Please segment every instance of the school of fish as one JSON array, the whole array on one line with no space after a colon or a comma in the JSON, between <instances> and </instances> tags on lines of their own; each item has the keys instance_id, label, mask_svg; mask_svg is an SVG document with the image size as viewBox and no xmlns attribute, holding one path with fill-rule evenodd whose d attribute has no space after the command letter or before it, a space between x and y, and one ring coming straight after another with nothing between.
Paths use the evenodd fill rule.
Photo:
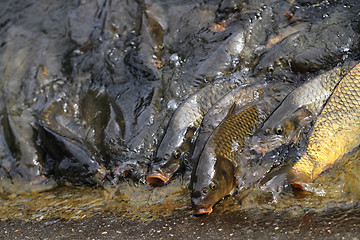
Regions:
<instances>
[{"instance_id":1,"label":"school of fish","mask_svg":"<svg viewBox=\"0 0 360 240\"><path fill-rule=\"evenodd\" d=\"M296 144L302 136L303 128L311 128L312 123L315 122L304 156L290 168L290 183L295 187L301 187L301 183L312 182L325 170L333 165L340 157L356 148L360 142L360 130L359 111L360 97L358 88L360 76L360 63L354 67L354 62L321 74L301 85L290 93L283 91L281 95L272 98L264 97L265 93L275 93L270 84L256 84L235 88L217 102L202 115L203 123L198 123L196 131L201 133L191 136L199 137L195 140L191 141L193 153L189 155L192 173L189 187L194 214L198 215L212 213L214 205L225 197L235 192L238 184L237 177L237 167L243 165L238 161L248 161L245 159L239 160L238 155L246 147L254 149L262 156L282 145ZM259 146L260 139L265 146L263 151ZM153 172L148 181L152 184ZM181 162L177 162L176 171ZM178 117L176 111L173 116ZM168 158L169 163L174 160Z\"/></svg>"},{"instance_id":2,"label":"school of fish","mask_svg":"<svg viewBox=\"0 0 360 240\"><path fill-rule=\"evenodd\" d=\"M158 193L174 182L180 183L189 193L192 210L195 215L210 214L222 200L237 193L240 198L250 192L265 191L264 200L271 193L274 199L286 190L303 192L317 183L330 171L336 171L344 156L360 149L360 97L359 93L360 75L360 5L358 0L268 0L238 1L228 0L206 1L201 0L183 1L111 1L105 0L96 4L86 0L76 4L61 4L39 1L25 7L30 15L25 18L0 18L0 86L3 90L0 94L0 174L2 180L23 180L33 186L42 185L53 188L59 183L105 187L130 179L136 184L145 183L144 188ZM67 17L37 13L50 8L64 8ZM5 12L20 8L17 0L4 5ZM0 192L7 192L7 183L1 183ZM39 15L40 19L32 23L32 15ZM76 16L91 9L93 14ZM83 25L79 20L84 16Z\"/></svg>"},{"instance_id":3,"label":"school of fish","mask_svg":"<svg viewBox=\"0 0 360 240\"><path fill-rule=\"evenodd\" d=\"M285 14L292 23L285 27L282 32L263 40L259 59L249 57L258 53L254 50L247 52L253 42L252 35L256 36L259 44L260 39L256 27L248 29L246 25L238 27L200 66L194 78L201 76L211 80L221 72L220 79L202 88L185 99L173 114L163 138L158 147L151 163L146 180L153 186L160 186L168 183L176 172L185 173L185 182L189 188L194 215L210 214L218 202L240 189L252 184L266 190L264 186L280 189L285 180L295 188L302 188L302 184L311 183L345 154L350 152L360 144L359 93L360 66L355 58L347 61L343 51L331 46L323 47L324 36L318 37L311 44L307 37L332 30L328 26L332 24L348 24L337 16L340 5L333 9L332 18L310 25L292 18L290 14ZM305 153L293 163L278 160L266 161L276 151L282 151L282 147L296 148L300 141L307 143ZM235 84L227 79L224 74L231 70L232 64L241 61L242 56L248 63L255 62L252 69L255 76L247 75ZM221 4L214 23L209 29L214 32L226 32L232 25L227 26L226 14L221 11ZM262 167L260 174L250 180L245 177L246 168L251 165ZM301 79L292 80L290 72L298 72ZM338 34L338 42L347 41L347 36ZM269 13L269 9L264 9L263 16ZM272 181L275 177L279 177L280 181ZM317 12L310 13L308 17ZM349 49L353 46L350 42Z\"/></svg>"}]
</instances>

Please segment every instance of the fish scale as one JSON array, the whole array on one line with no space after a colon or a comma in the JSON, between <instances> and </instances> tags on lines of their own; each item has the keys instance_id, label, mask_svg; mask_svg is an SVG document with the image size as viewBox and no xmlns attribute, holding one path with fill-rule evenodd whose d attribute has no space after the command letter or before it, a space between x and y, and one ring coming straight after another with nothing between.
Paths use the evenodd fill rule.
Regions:
<instances>
[{"instance_id":1,"label":"fish scale","mask_svg":"<svg viewBox=\"0 0 360 240\"><path fill-rule=\"evenodd\" d=\"M194 134L199 127L204 116L211 107L214 104L227 93L238 86L237 82L221 80L208 85L189 96L175 111L170 121L166 132L157 150L155 157L152 162L150 173L147 177L148 184L157 185L161 185L169 181L172 176L180 167L192 147L192 144L196 137ZM174 156L174 152L178 152L181 157L175 158Z\"/></svg>"},{"instance_id":2,"label":"fish scale","mask_svg":"<svg viewBox=\"0 0 360 240\"><path fill-rule=\"evenodd\" d=\"M260 153L264 154L277 148L282 145L297 144L300 139L302 133L307 126L310 126L310 121L318 115L329 97L332 93L340 81L350 69L355 65L352 61L343 66L335 68L327 72L323 73L303 84L289 94L281 104L264 123L263 126L254 138L252 139L253 149ZM282 134L277 134L276 130L279 126L282 130Z\"/></svg>"},{"instance_id":3,"label":"fish scale","mask_svg":"<svg viewBox=\"0 0 360 240\"><path fill-rule=\"evenodd\" d=\"M233 192L238 183L236 174L247 159L243 158L239 158L238 154L242 151L246 143L246 136L249 136L274 109L287 94L292 89L286 84L279 88L269 84L266 88L255 88L264 93L256 98L251 98L252 93L247 97L253 99L252 101L244 100L246 101L239 100L248 94L242 91L238 92L230 98L233 105L226 105L229 109L225 113L218 115L214 111L216 120L215 122L219 122L220 115L224 116L215 129L208 138L205 145L203 146L196 165L192 173L190 185L192 206L195 215L210 213L214 205L222 199Z\"/></svg>"},{"instance_id":4,"label":"fish scale","mask_svg":"<svg viewBox=\"0 0 360 240\"><path fill-rule=\"evenodd\" d=\"M335 89L315 123L313 130L309 138L305 154L293 167L293 172L310 178L311 181L318 177L322 172L335 163L340 157L356 148L360 142L360 64L357 64L341 81Z\"/></svg>"},{"instance_id":5,"label":"fish scale","mask_svg":"<svg viewBox=\"0 0 360 240\"><path fill-rule=\"evenodd\" d=\"M241 107L234 104L225 118L212 134L208 140L199 159L198 163L192 175L190 187L191 191L191 199L193 208L195 214L200 214L211 213L213 205L232 192L236 184L235 174L234 170L237 165L235 161L238 150L244 146L245 140L245 136L253 130L259 117L259 112L256 104L253 103L249 106Z\"/></svg>"},{"instance_id":6,"label":"fish scale","mask_svg":"<svg viewBox=\"0 0 360 240\"><path fill-rule=\"evenodd\" d=\"M234 114L227 117L216 132L214 137L214 141L216 146L215 151L216 156L222 156L228 159L232 159L231 155L234 153L233 148L233 143L235 142L242 146L244 143L244 138L246 134L250 133L254 126L255 122L258 117L258 110L256 106L257 105L253 105L248 108L244 110L241 114Z\"/></svg>"}]
</instances>

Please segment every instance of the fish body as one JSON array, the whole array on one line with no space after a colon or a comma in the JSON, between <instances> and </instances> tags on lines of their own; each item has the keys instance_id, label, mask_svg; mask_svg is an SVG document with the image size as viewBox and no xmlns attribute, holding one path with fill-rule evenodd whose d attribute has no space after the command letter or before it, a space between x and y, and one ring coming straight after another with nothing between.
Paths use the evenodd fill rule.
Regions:
<instances>
[{"instance_id":1,"label":"fish body","mask_svg":"<svg viewBox=\"0 0 360 240\"><path fill-rule=\"evenodd\" d=\"M198 136L196 140L194 150L191 156L191 162L196 163L209 137L216 128L224 119L233 105L236 104L238 109L241 106L245 106L251 102L255 102L260 99L265 98L273 98L278 101L282 101L286 96L293 88L288 84L271 84L260 82L261 83L256 83L238 87L234 89L227 94L212 106L210 110L206 114L203 119L199 131Z\"/></svg>"},{"instance_id":2,"label":"fish body","mask_svg":"<svg viewBox=\"0 0 360 240\"><path fill-rule=\"evenodd\" d=\"M150 174L146 178L149 184L156 185L160 185L168 182L173 174L178 170L182 162L189 157L189 153L193 144L195 132L200 125L203 118L206 113L211 107L215 103L223 96L237 86L237 83L233 82L217 82L206 86L188 97L175 111L170 121L165 134L158 148L150 170Z\"/></svg>"},{"instance_id":3,"label":"fish body","mask_svg":"<svg viewBox=\"0 0 360 240\"><path fill-rule=\"evenodd\" d=\"M343 61L344 54L356 54L358 50L358 44L360 35L358 29L354 25L354 20L359 12L359 4L355 4L356 1L350 1L353 3L349 3L352 7L344 11L342 2L335 2L321 9L316 5L300 10L302 7L298 8L294 13L293 24L284 24L285 28L279 25L279 31L285 30L286 28L290 29L288 25L297 30L287 32L293 34L286 34L282 40L273 42L273 38L270 37L266 48L254 69L255 76L267 72L273 76L291 76L287 74L292 71L303 72L313 72L326 69L330 66L334 67ZM319 21L324 14L328 16ZM300 19L307 19L307 21L297 21ZM274 17L273 13L270 19ZM274 15L279 17L279 14Z\"/></svg>"},{"instance_id":4,"label":"fish body","mask_svg":"<svg viewBox=\"0 0 360 240\"><path fill-rule=\"evenodd\" d=\"M262 96L266 85L265 83L258 83L245 86L241 86L234 89L227 94L212 106L210 110L206 114L202 120L197 139L196 140L194 150L191 156L192 162L195 163L199 157L210 135L223 120L229 112L230 108L236 103L237 106L245 105L257 99Z\"/></svg>"},{"instance_id":5,"label":"fish body","mask_svg":"<svg viewBox=\"0 0 360 240\"><path fill-rule=\"evenodd\" d=\"M258 128L274 109L285 97L292 88L287 84L266 84L260 85L255 84L248 87L249 89L242 91L238 89L237 95L239 98L234 98L227 94L228 101L233 100L230 110L224 109L225 113L225 117L211 134L204 145L196 165L192 173L190 185L192 205L195 214L201 214L210 213L214 205L222 199L234 191L238 183L236 179L239 171L238 167L247 164L241 164L240 161L245 161L248 159L239 159L238 155L242 151L247 142L247 138L254 130ZM247 99L240 99L240 97L246 97L249 92L255 93L256 97L252 96L250 101ZM215 124L218 120L216 117L222 116L218 111L214 111L215 117ZM258 86L257 90L251 88ZM213 126L209 122L209 126Z\"/></svg>"},{"instance_id":6,"label":"fish body","mask_svg":"<svg viewBox=\"0 0 360 240\"><path fill-rule=\"evenodd\" d=\"M252 105L239 112L235 111L236 105L233 106L229 113L220 125L216 129L210 137L206 144L191 178L191 199L193 208L195 214L203 214L212 212L212 209L215 204L234 190L236 185L235 170L235 164L234 160L237 152L244 144L244 137L251 132L254 127L255 122L258 118L258 111L256 105Z\"/></svg>"},{"instance_id":7,"label":"fish body","mask_svg":"<svg viewBox=\"0 0 360 240\"><path fill-rule=\"evenodd\" d=\"M39 136L47 156L44 164L48 171L54 174L57 179L71 182L75 184L83 183L93 185L100 184L105 174L105 169L111 165L110 161L118 156L124 151L123 143L123 139L125 128L122 123L123 117L121 110L110 100L103 89L99 91L89 90L80 94L80 99L70 97L66 95L61 95L45 105L38 115L38 126Z\"/></svg>"},{"instance_id":8,"label":"fish body","mask_svg":"<svg viewBox=\"0 0 360 240\"><path fill-rule=\"evenodd\" d=\"M312 132L309 138L307 147L305 153L301 159L293 166L292 170L297 176L292 182L296 187L302 182L310 182L317 178L322 172L333 165L335 161L358 146L360 143L360 64L358 64L343 78L334 91L316 121Z\"/></svg>"},{"instance_id":9,"label":"fish body","mask_svg":"<svg viewBox=\"0 0 360 240\"><path fill-rule=\"evenodd\" d=\"M233 30L234 32L218 47L212 51L211 55L203 62L199 66L199 68L195 74L195 78L203 79L204 78L211 79L235 68L234 63L238 62L241 54L245 46L245 37L244 30L241 26L236 25L237 30Z\"/></svg>"},{"instance_id":10,"label":"fish body","mask_svg":"<svg viewBox=\"0 0 360 240\"><path fill-rule=\"evenodd\" d=\"M300 86L288 95L281 104L264 123L262 127L252 140L253 149L264 155L268 152L282 145L296 144L299 141L303 131L310 126L311 121L319 114L326 101L331 94L338 83L349 69L347 65L346 67L339 67L319 75Z\"/></svg>"}]
</instances>

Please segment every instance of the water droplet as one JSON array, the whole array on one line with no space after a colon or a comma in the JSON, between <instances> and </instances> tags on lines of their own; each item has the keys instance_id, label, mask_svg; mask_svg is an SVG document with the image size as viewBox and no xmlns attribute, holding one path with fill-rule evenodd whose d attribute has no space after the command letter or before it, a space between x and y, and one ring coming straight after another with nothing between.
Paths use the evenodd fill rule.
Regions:
<instances>
[{"instance_id":1,"label":"water droplet","mask_svg":"<svg viewBox=\"0 0 360 240\"><path fill-rule=\"evenodd\" d=\"M167 105L167 108L173 110L175 110L178 106L177 102L173 99L169 101Z\"/></svg>"},{"instance_id":2,"label":"water droplet","mask_svg":"<svg viewBox=\"0 0 360 240\"><path fill-rule=\"evenodd\" d=\"M170 61L174 64L176 65L174 66L180 66L181 60L179 56L175 53L170 56Z\"/></svg>"}]
</instances>

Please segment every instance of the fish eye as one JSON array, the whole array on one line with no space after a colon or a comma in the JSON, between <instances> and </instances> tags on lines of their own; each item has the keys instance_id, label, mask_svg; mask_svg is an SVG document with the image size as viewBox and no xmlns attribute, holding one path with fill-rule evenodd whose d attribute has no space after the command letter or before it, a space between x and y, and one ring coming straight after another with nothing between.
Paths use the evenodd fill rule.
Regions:
<instances>
[{"instance_id":1,"label":"fish eye","mask_svg":"<svg viewBox=\"0 0 360 240\"><path fill-rule=\"evenodd\" d=\"M264 135L266 136L270 135L271 131L269 128L265 130Z\"/></svg>"},{"instance_id":2,"label":"fish eye","mask_svg":"<svg viewBox=\"0 0 360 240\"><path fill-rule=\"evenodd\" d=\"M274 132L278 135L282 135L283 131L283 127L280 125L279 125L275 127Z\"/></svg>"},{"instance_id":3,"label":"fish eye","mask_svg":"<svg viewBox=\"0 0 360 240\"><path fill-rule=\"evenodd\" d=\"M179 159L181 155L181 152L178 150L177 150L172 153L174 154L172 154L174 159Z\"/></svg>"},{"instance_id":4,"label":"fish eye","mask_svg":"<svg viewBox=\"0 0 360 240\"><path fill-rule=\"evenodd\" d=\"M210 189L214 191L215 190L217 189L217 184L213 182L212 183L211 182L209 186L210 188Z\"/></svg>"},{"instance_id":5,"label":"fish eye","mask_svg":"<svg viewBox=\"0 0 360 240\"><path fill-rule=\"evenodd\" d=\"M267 71L271 73L274 72L274 66L273 65L270 65L267 67Z\"/></svg>"}]
</instances>

